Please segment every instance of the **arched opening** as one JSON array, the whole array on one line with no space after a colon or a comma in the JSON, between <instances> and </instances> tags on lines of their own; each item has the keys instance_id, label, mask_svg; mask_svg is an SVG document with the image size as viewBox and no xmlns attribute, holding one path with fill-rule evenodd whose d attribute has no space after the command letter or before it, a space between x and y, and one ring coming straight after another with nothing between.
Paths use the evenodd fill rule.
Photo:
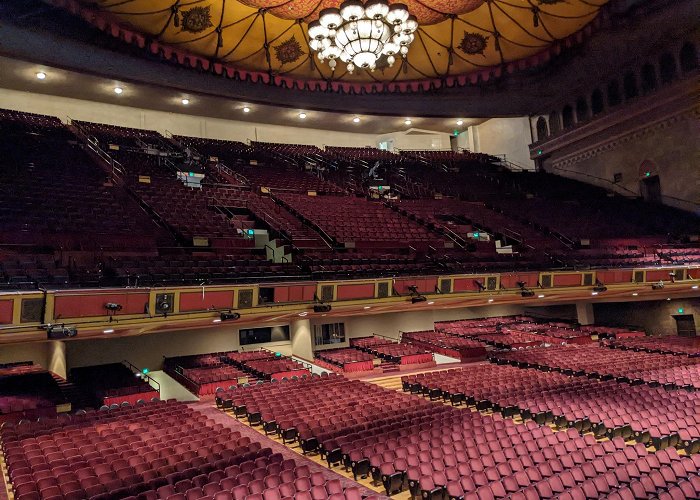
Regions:
<instances>
[{"instance_id":1,"label":"arched opening","mask_svg":"<svg viewBox=\"0 0 700 500\"><path fill-rule=\"evenodd\" d=\"M574 125L574 118L573 109L569 104L563 108L562 113L562 118L563 128L566 129Z\"/></svg>"},{"instance_id":2,"label":"arched opening","mask_svg":"<svg viewBox=\"0 0 700 500\"><path fill-rule=\"evenodd\" d=\"M659 71L660 79L662 83L669 83L676 79L677 72L676 67L676 63L673 57L670 53L665 53L660 56L659 61Z\"/></svg>"},{"instance_id":3,"label":"arched opening","mask_svg":"<svg viewBox=\"0 0 700 500\"><path fill-rule=\"evenodd\" d=\"M619 85L617 81L613 80L613 81L609 82L607 88L608 106L612 107L621 104L621 97Z\"/></svg>"},{"instance_id":4,"label":"arched opening","mask_svg":"<svg viewBox=\"0 0 700 500\"><path fill-rule=\"evenodd\" d=\"M560 118L557 112L554 111L549 114L549 122L550 132L552 135L558 133L561 129L561 125Z\"/></svg>"},{"instance_id":5,"label":"arched opening","mask_svg":"<svg viewBox=\"0 0 700 500\"><path fill-rule=\"evenodd\" d=\"M576 100L576 118L578 122L584 121L588 118L589 112L588 104L584 98L582 96Z\"/></svg>"},{"instance_id":6,"label":"arched opening","mask_svg":"<svg viewBox=\"0 0 700 500\"><path fill-rule=\"evenodd\" d=\"M546 119L540 115L536 123L536 128L538 141L544 140L549 134L548 131L548 127Z\"/></svg>"},{"instance_id":7,"label":"arched opening","mask_svg":"<svg viewBox=\"0 0 700 500\"><path fill-rule=\"evenodd\" d=\"M642 68L641 76L642 84L641 83L643 93L648 93L656 89L657 85L656 74L654 67L650 64L645 64Z\"/></svg>"},{"instance_id":8,"label":"arched opening","mask_svg":"<svg viewBox=\"0 0 700 500\"><path fill-rule=\"evenodd\" d=\"M624 89L625 99L631 99L637 97L639 93L638 90L636 75L630 71L625 74L623 82Z\"/></svg>"},{"instance_id":9,"label":"arched opening","mask_svg":"<svg viewBox=\"0 0 700 500\"><path fill-rule=\"evenodd\" d=\"M602 91L599 89L595 89L591 96L591 111L594 116L603 112L604 108L604 99Z\"/></svg>"},{"instance_id":10,"label":"arched opening","mask_svg":"<svg viewBox=\"0 0 700 500\"><path fill-rule=\"evenodd\" d=\"M688 72L694 70L698 67L697 55L695 46L691 42L686 42L681 49L680 54L680 60L681 70L684 72Z\"/></svg>"}]
</instances>

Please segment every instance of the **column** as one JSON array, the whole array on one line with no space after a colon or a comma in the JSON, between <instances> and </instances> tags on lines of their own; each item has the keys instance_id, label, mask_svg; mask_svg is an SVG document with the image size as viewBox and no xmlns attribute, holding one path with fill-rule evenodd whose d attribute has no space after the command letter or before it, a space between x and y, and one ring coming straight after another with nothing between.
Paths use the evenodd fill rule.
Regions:
<instances>
[{"instance_id":1,"label":"column","mask_svg":"<svg viewBox=\"0 0 700 500\"><path fill-rule=\"evenodd\" d=\"M64 341L57 340L49 341L48 352L48 370L65 379L67 378L66 346Z\"/></svg>"},{"instance_id":2,"label":"column","mask_svg":"<svg viewBox=\"0 0 700 500\"><path fill-rule=\"evenodd\" d=\"M308 319L300 319L291 322L290 329L290 336L292 348L292 355L305 359L309 361L313 361L313 346L310 322Z\"/></svg>"},{"instance_id":3,"label":"column","mask_svg":"<svg viewBox=\"0 0 700 500\"><path fill-rule=\"evenodd\" d=\"M579 324L584 325L589 325L594 324L595 320L594 316L593 303L587 302L578 302L576 304L577 320Z\"/></svg>"}]
</instances>

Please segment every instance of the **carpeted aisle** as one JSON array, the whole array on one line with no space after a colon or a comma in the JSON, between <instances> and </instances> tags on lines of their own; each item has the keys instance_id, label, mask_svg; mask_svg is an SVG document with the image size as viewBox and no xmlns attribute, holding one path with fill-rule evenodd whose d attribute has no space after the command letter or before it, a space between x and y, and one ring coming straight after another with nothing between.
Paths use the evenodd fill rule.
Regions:
<instances>
[{"instance_id":1,"label":"carpeted aisle","mask_svg":"<svg viewBox=\"0 0 700 500\"><path fill-rule=\"evenodd\" d=\"M372 495L380 499L387 499L389 498L367 488L328 469L291 450L287 447L274 441L253 429L239 422L234 418L217 409L210 400L209 402L203 402L191 403L190 406L208 417L223 425L241 433L242 436L248 436L253 440L260 441L264 447L269 447L275 452L281 453L285 459L289 458L308 465L312 471L318 471L324 474L327 480L335 479L339 479L344 487L358 487L364 497Z\"/></svg>"}]
</instances>

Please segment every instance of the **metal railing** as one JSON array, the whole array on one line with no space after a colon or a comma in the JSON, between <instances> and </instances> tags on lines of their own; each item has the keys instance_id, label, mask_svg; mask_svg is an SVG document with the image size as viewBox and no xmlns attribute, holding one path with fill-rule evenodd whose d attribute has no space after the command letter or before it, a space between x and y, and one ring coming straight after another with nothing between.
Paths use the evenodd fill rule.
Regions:
<instances>
[{"instance_id":1,"label":"metal railing","mask_svg":"<svg viewBox=\"0 0 700 500\"><path fill-rule=\"evenodd\" d=\"M149 375L138 369L137 367L127 360L122 360L122 364L125 364L135 375L138 374L146 381L153 387L152 383L160 394L161 388L159 383Z\"/></svg>"}]
</instances>

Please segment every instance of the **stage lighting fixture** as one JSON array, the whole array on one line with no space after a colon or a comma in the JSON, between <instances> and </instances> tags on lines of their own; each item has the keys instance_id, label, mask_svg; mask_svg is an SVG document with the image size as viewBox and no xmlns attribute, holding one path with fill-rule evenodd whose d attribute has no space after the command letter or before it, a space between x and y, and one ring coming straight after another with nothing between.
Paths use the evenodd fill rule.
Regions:
<instances>
[{"instance_id":1,"label":"stage lighting fixture","mask_svg":"<svg viewBox=\"0 0 700 500\"><path fill-rule=\"evenodd\" d=\"M46 326L48 339L60 339L71 338L76 336L78 332L75 327L66 327L65 324L55 325L50 324Z\"/></svg>"},{"instance_id":2,"label":"stage lighting fixture","mask_svg":"<svg viewBox=\"0 0 700 500\"><path fill-rule=\"evenodd\" d=\"M486 288L484 285L484 284L477 280L473 280L473 282L477 287L479 292L481 292L485 290Z\"/></svg>"},{"instance_id":3,"label":"stage lighting fixture","mask_svg":"<svg viewBox=\"0 0 700 500\"><path fill-rule=\"evenodd\" d=\"M665 286L663 281L659 281L658 283L653 283L651 286L652 290L660 290L664 289L664 285Z\"/></svg>"},{"instance_id":4,"label":"stage lighting fixture","mask_svg":"<svg viewBox=\"0 0 700 500\"><path fill-rule=\"evenodd\" d=\"M534 297L535 295L534 291L526 289L522 289L524 290L521 290L521 296L525 298L530 297Z\"/></svg>"},{"instance_id":5,"label":"stage lighting fixture","mask_svg":"<svg viewBox=\"0 0 700 500\"><path fill-rule=\"evenodd\" d=\"M314 312L317 313L326 313L330 312L332 308L330 304L326 304L323 303L319 304L315 304L313 307Z\"/></svg>"},{"instance_id":6,"label":"stage lighting fixture","mask_svg":"<svg viewBox=\"0 0 700 500\"><path fill-rule=\"evenodd\" d=\"M242 316L238 313L236 312L227 311L229 312L221 312L220 315L221 321L237 320Z\"/></svg>"},{"instance_id":7,"label":"stage lighting fixture","mask_svg":"<svg viewBox=\"0 0 700 500\"><path fill-rule=\"evenodd\" d=\"M607 287L601 282L602 281L596 280L595 285L593 288L593 291L598 293L607 291Z\"/></svg>"},{"instance_id":8,"label":"stage lighting fixture","mask_svg":"<svg viewBox=\"0 0 700 500\"><path fill-rule=\"evenodd\" d=\"M123 306L117 303L113 303L109 302L111 303L107 303L103 306L109 311L118 311L122 310Z\"/></svg>"},{"instance_id":9,"label":"stage lighting fixture","mask_svg":"<svg viewBox=\"0 0 700 500\"><path fill-rule=\"evenodd\" d=\"M416 295L418 296L414 296L410 299L413 304L426 301L427 299L426 297L421 295Z\"/></svg>"}]
</instances>

